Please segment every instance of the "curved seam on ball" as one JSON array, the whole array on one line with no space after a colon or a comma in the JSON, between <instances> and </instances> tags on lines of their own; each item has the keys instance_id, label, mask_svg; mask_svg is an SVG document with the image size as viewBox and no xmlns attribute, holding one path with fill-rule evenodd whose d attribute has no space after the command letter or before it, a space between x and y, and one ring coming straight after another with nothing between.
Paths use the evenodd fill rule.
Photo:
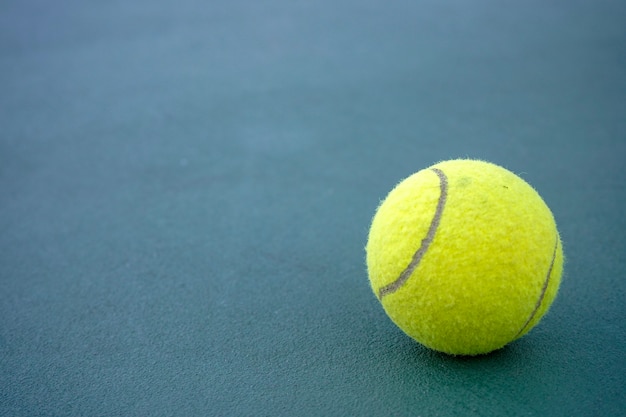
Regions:
<instances>
[{"instance_id":1,"label":"curved seam on ball","mask_svg":"<svg viewBox=\"0 0 626 417\"><path fill-rule=\"evenodd\" d=\"M446 175L440 169L434 168L431 170L436 173L440 181L440 196L437 205L436 210L426 235L422 241L420 247L415 253L410 263L407 267L396 280L384 286L379 289L379 299L398 290L408 279L417 267L433 240L440 222L444 207L447 199L448 187L448 183Z\"/></svg>"},{"instance_id":2,"label":"curved seam on ball","mask_svg":"<svg viewBox=\"0 0 626 417\"><path fill-rule=\"evenodd\" d=\"M554 265L558 248L559 238L557 233L557 236L552 258L551 261L546 278L543 285L539 298L532 312L529 317L516 335L515 338L519 337L534 318L540 308L544 298L546 294L550 279L551 274L554 267Z\"/></svg>"}]
</instances>

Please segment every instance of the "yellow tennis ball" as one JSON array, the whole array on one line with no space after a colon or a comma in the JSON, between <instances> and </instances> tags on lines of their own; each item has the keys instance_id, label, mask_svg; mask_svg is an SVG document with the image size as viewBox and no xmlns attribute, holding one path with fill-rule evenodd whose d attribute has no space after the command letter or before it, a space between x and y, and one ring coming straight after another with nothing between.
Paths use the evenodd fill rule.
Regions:
<instances>
[{"instance_id":1,"label":"yellow tennis ball","mask_svg":"<svg viewBox=\"0 0 626 417\"><path fill-rule=\"evenodd\" d=\"M454 355L476 355L493 351L522 336L535 326L551 305L558 291L564 260L561 242L552 213L537 192L526 182L508 170L490 163L476 160L453 160L442 162L414 174L397 185L380 205L373 219L366 248L366 259L371 287L391 320L407 334L429 348Z\"/></svg>"}]
</instances>

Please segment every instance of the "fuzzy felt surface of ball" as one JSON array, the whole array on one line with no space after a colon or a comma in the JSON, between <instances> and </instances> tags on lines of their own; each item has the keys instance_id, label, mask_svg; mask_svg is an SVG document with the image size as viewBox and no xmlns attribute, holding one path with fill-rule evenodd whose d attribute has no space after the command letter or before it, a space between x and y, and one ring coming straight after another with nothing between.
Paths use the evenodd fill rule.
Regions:
<instances>
[{"instance_id":1,"label":"fuzzy felt surface of ball","mask_svg":"<svg viewBox=\"0 0 626 417\"><path fill-rule=\"evenodd\" d=\"M420 343L432 349L454 355L476 355L491 352L521 337L537 324L555 299L560 284L564 260L561 240L551 211L536 191L517 175L495 164L478 160L458 159L439 163L415 173L398 184L379 206L372 221L366 248L366 260L371 287L387 314L398 327Z\"/></svg>"}]
</instances>

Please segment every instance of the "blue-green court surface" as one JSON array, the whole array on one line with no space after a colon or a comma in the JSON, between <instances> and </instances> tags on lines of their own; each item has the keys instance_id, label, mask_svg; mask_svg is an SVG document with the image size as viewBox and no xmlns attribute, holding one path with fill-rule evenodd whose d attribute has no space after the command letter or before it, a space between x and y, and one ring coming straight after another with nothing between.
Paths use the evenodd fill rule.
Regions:
<instances>
[{"instance_id":1,"label":"blue-green court surface","mask_svg":"<svg viewBox=\"0 0 626 417\"><path fill-rule=\"evenodd\" d=\"M499 2L495 1L269 0L189 0L83 1L3 0L0 5L0 416L620 416L626 411L626 215L626 3L616 0ZM399 180L438 161L461 157L492 161L518 174L536 188L554 213L566 258L560 293L543 321L523 338L491 354L470 359L431 352L406 336L388 319L368 284L364 249L370 222L380 201Z\"/></svg>"}]
</instances>

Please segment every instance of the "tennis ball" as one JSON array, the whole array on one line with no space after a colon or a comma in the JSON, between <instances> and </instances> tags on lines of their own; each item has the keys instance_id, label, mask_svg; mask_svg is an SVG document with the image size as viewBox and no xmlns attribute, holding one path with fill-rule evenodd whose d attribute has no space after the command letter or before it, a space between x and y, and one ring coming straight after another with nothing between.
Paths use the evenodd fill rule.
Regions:
<instances>
[{"instance_id":1,"label":"tennis ball","mask_svg":"<svg viewBox=\"0 0 626 417\"><path fill-rule=\"evenodd\" d=\"M537 192L526 182L508 170L488 162L473 160L449 160L422 170L405 179L392 190L378 208L372 222L366 247L366 260L371 287L391 320L408 335L429 348L454 355L476 355L491 352L522 336L535 326L551 305L558 291L564 262L562 245L552 213Z\"/></svg>"}]
</instances>

